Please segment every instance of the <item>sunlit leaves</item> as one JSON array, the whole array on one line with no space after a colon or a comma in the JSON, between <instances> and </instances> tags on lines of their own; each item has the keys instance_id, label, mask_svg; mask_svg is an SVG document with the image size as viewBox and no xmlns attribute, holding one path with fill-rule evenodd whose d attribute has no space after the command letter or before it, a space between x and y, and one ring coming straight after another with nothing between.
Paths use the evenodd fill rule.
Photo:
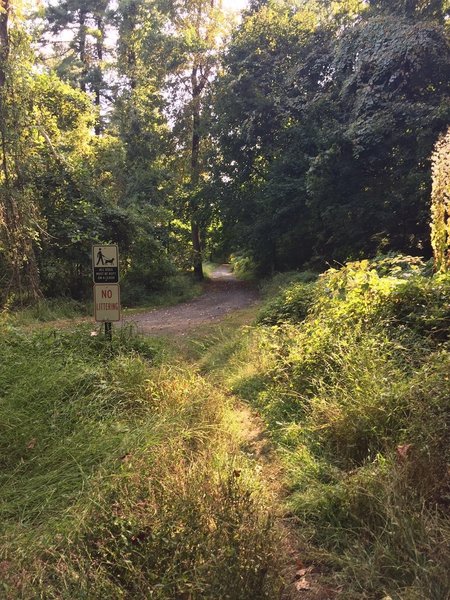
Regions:
<instances>
[{"instance_id":1,"label":"sunlit leaves","mask_svg":"<svg viewBox=\"0 0 450 600\"><path fill-rule=\"evenodd\" d=\"M450 128L446 134L441 136L435 148L432 159L432 176L433 180L432 189L432 199L431 212L432 216L431 229L431 238L434 254L436 271L445 272L450 269Z\"/></svg>"}]
</instances>

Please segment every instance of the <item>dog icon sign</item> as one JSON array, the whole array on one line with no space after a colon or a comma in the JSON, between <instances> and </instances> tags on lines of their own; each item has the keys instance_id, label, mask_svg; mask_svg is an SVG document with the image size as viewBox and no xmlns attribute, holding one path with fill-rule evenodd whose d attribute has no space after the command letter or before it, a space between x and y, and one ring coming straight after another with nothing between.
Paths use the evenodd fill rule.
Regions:
<instances>
[{"instance_id":1,"label":"dog icon sign","mask_svg":"<svg viewBox=\"0 0 450 600\"><path fill-rule=\"evenodd\" d=\"M119 260L118 245L104 245L93 245L92 250L93 282L97 284L119 283Z\"/></svg>"}]
</instances>

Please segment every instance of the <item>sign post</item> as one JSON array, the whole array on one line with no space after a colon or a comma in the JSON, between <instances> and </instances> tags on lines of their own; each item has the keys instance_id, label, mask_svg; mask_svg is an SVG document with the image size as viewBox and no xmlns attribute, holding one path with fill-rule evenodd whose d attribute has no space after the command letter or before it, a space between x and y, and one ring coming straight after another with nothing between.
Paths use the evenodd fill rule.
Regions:
<instances>
[{"instance_id":1,"label":"sign post","mask_svg":"<svg viewBox=\"0 0 450 600\"><path fill-rule=\"evenodd\" d=\"M105 323L105 336L111 340L112 335L112 322L120 321L120 308L119 263L119 255L117 245L93 245L92 250L92 258L94 289L94 313L96 322Z\"/></svg>"}]
</instances>

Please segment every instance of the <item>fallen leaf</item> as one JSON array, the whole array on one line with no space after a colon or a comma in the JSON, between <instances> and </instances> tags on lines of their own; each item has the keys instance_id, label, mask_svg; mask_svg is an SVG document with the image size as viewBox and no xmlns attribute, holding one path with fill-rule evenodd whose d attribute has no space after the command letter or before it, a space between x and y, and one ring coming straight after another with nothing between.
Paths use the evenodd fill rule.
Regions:
<instances>
[{"instance_id":1,"label":"fallen leaf","mask_svg":"<svg viewBox=\"0 0 450 600\"><path fill-rule=\"evenodd\" d=\"M27 445L27 449L33 449L36 445L37 441L36 438L32 438L28 443Z\"/></svg>"},{"instance_id":2,"label":"fallen leaf","mask_svg":"<svg viewBox=\"0 0 450 600\"><path fill-rule=\"evenodd\" d=\"M310 590L312 586L310 582L304 577L295 583L296 590L299 591L303 591Z\"/></svg>"},{"instance_id":3,"label":"fallen leaf","mask_svg":"<svg viewBox=\"0 0 450 600\"><path fill-rule=\"evenodd\" d=\"M398 458L403 461L407 459L409 454L410 449L412 448L412 444L403 444L398 446L397 445L397 450L396 450Z\"/></svg>"}]
</instances>

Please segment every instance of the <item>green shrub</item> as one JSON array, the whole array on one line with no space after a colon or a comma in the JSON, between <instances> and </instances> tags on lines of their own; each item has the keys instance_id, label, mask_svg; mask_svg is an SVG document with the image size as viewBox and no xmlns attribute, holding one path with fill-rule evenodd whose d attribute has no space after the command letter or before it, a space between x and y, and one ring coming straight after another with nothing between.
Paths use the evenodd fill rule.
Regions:
<instances>
[{"instance_id":1,"label":"green shrub","mask_svg":"<svg viewBox=\"0 0 450 600\"><path fill-rule=\"evenodd\" d=\"M127 307L150 306L162 306L180 303L191 299L198 295L201 291L201 286L189 275L181 274L177 274L161 279L159 289L150 290L141 282L132 283L128 280L125 285L121 288L121 301L123 305Z\"/></svg>"},{"instance_id":2,"label":"green shrub","mask_svg":"<svg viewBox=\"0 0 450 600\"><path fill-rule=\"evenodd\" d=\"M255 278L256 272L257 267L254 261L250 256L239 254L234 254L230 256L230 262L233 272L239 279L243 279L247 280Z\"/></svg>"},{"instance_id":3,"label":"green shrub","mask_svg":"<svg viewBox=\"0 0 450 600\"><path fill-rule=\"evenodd\" d=\"M448 336L450 321L450 279L445 275L430 276L427 265L412 257L383 257L376 260L355 262L325 272L316 283L295 283L281 290L262 312L259 326L248 333L249 342L240 344L248 356L240 354L229 377L235 392L242 394L262 412L273 438L284 452L291 493L289 504L298 519L305 538L312 542L311 555L334 567L336 580L346 591L346 598L381 598L441 600L450 588L448 566L450 555L446 541L450 531L446 509L448 499L450 360ZM239 365L246 362L254 365L251 373Z\"/></svg>"},{"instance_id":4,"label":"green shrub","mask_svg":"<svg viewBox=\"0 0 450 600\"><path fill-rule=\"evenodd\" d=\"M314 301L315 295L315 286L311 283L306 283L298 282L292 284L283 290L280 294L268 301L260 312L257 322L268 325L275 325L284 322L302 322L306 317L308 312Z\"/></svg>"}]
</instances>

